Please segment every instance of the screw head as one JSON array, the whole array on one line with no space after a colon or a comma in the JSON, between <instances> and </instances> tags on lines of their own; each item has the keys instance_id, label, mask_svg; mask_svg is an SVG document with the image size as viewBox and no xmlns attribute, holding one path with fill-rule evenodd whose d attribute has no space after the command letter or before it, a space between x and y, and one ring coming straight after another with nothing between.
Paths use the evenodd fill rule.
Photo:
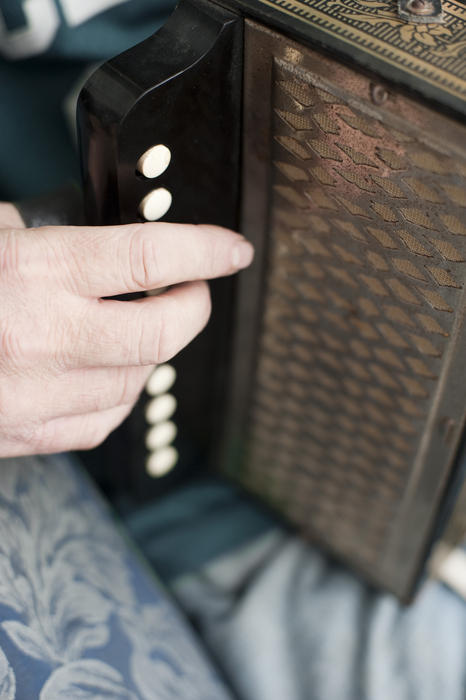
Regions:
<instances>
[{"instance_id":1,"label":"screw head","mask_svg":"<svg viewBox=\"0 0 466 700\"><path fill-rule=\"evenodd\" d=\"M444 442L448 446L450 446L455 436L456 422L452 417L445 417L440 418L439 423L440 432Z\"/></svg>"},{"instance_id":2,"label":"screw head","mask_svg":"<svg viewBox=\"0 0 466 700\"><path fill-rule=\"evenodd\" d=\"M429 15L433 14L434 10L434 6L431 0L410 0L407 5L407 8L410 13L418 15Z\"/></svg>"},{"instance_id":3,"label":"screw head","mask_svg":"<svg viewBox=\"0 0 466 700\"><path fill-rule=\"evenodd\" d=\"M388 98L388 94L386 90L382 85L378 84L372 84L370 87L370 91L371 99L374 104L379 105L383 104Z\"/></svg>"}]
</instances>

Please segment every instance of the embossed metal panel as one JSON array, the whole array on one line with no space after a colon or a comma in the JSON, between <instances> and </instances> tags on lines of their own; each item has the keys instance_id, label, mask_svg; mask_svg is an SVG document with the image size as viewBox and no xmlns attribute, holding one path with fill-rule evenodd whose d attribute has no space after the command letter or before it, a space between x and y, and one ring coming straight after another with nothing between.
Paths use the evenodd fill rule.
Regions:
<instances>
[{"instance_id":1,"label":"embossed metal panel","mask_svg":"<svg viewBox=\"0 0 466 700\"><path fill-rule=\"evenodd\" d=\"M222 0L233 8L240 7L247 15L283 31L306 44L313 43L333 50L381 76L412 88L418 93L448 105L464 115L466 111L466 64L464 57L466 18L466 6L463 0L442 0L442 22L437 24L428 23L423 25L408 23L400 18L396 0L298 0Z\"/></svg>"},{"instance_id":2,"label":"embossed metal panel","mask_svg":"<svg viewBox=\"0 0 466 700\"><path fill-rule=\"evenodd\" d=\"M425 562L426 549L438 522L447 482L454 483L452 466L464 423L466 360L465 300L466 250L466 131L457 118L465 113L466 79L463 53L466 14L464 2L444 0L444 24L419 27L400 21L394 1L344 0L222 0L222 7L204 0L184 0L161 32L103 66L87 85L80 102L81 140L89 216L94 224L135 221L140 203L155 184L135 172L140 155L156 143L168 144L175 158L162 180L174 197L166 220L210 222L236 227L240 132L243 136L242 230L256 245L256 263L237 278L220 281L214 293L214 324L176 361L181 472L191 473L191 463L212 449L215 463L271 503L310 536L358 568L366 577L407 599ZM125 434L113 445L131 444L131 458L119 447L112 449L112 482L118 455L124 484L144 498L154 491L142 474L144 421L141 401ZM241 86L243 20L246 25L244 91ZM296 42L269 29L281 28ZM135 473L126 479L127 463ZM264 21L259 26L244 16ZM243 96L244 120L239 117ZM231 324L232 304L237 318Z\"/></svg>"},{"instance_id":3,"label":"embossed metal panel","mask_svg":"<svg viewBox=\"0 0 466 700\"><path fill-rule=\"evenodd\" d=\"M232 405L227 438L230 474L266 499L315 540L358 567L367 577L406 598L414 586L463 426L465 375L466 182L465 131L454 122L396 93L391 85L377 84L367 77L250 22L246 34L245 115L243 231L256 242L258 263L240 281ZM374 86L384 100L375 105Z\"/></svg>"}]
</instances>

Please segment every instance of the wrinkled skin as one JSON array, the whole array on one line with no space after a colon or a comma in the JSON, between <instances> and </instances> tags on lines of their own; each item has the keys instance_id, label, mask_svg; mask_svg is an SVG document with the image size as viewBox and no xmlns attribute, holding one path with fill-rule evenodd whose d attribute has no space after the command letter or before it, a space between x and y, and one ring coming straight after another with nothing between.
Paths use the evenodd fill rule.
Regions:
<instances>
[{"instance_id":1,"label":"wrinkled skin","mask_svg":"<svg viewBox=\"0 0 466 700\"><path fill-rule=\"evenodd\" d=\"M208 322L211 305L207 279L230 274L250 264L253 249L240 235L217 227L153 223L106 227L48 227L25 229L18 212L10 203L0 203L0 457L54 452L95 447L122 422L134 405L154 365L167 361L192 340ZM162 294L128 302L103 298L120 294L168 287Z\"/></svg>"}]
</instances>

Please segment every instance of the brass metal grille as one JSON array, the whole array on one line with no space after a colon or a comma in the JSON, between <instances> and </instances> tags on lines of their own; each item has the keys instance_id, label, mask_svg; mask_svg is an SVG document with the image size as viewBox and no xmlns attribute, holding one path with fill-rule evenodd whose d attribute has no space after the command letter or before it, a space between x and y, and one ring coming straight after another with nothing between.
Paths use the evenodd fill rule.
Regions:
<instances>
[{"instance_id":1,"label":"brass metal grille","mask_svg":"<svg viewBox=\"0 0 466 700\"><path fill-rule=\"evenodd\" d=\"M406 126L395 114L377 112L351 88L352 72L346 68L337 74L334 61L321 65L321 73L314 72L316 56L250 24L250 62L260 53L262 80L270 79L269 93L261 107L248 102L245 109L263 114L264 125L269 124L267 172L263 184L267 223L265 229L263 282L252 378L243 465L239 477L243 483L269 501L305 531L389 586L391 539L403 513L415 500L416 470L422 472L425 447L435 429L441 438L461 426L464 401L458 415L438 416L439 395L444 392L458 343L458 330L463 318L466 271L466 161L445 146L420 136L416 114ZM250 67L249 83L254 102L261 99L254 88L259 70ZM431 495L438 494L446 472L442 463L435 486L430 477ZM428 517L415 520L420 529L415 560L418 556ZM255 203L253 195L245 196L245 229ZM390 584L400 592L407 582ZM311 56L311 69L306 69L306 55Z\"/></svg>"}]
</instances>

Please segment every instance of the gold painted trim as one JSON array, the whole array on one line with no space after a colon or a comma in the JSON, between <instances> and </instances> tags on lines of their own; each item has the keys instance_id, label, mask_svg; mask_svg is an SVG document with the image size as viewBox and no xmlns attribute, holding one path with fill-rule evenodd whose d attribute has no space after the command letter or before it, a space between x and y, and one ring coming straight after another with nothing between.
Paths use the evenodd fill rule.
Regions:
<instances>
[{"instance_id":1,"label":"gold painted trim","mask_svg":"<svg viewBox=\"0 0 466 700\"><path fill-rule=\"evenodd\" d=\"M466 99L466 6L454 0L444 1L444 24L421 25L407 24L398 18L395 1L359 0L258 0L262 3L307 24L312 24L315 28L391 65L462 100Z\"/></svg>"}]
</instances>

